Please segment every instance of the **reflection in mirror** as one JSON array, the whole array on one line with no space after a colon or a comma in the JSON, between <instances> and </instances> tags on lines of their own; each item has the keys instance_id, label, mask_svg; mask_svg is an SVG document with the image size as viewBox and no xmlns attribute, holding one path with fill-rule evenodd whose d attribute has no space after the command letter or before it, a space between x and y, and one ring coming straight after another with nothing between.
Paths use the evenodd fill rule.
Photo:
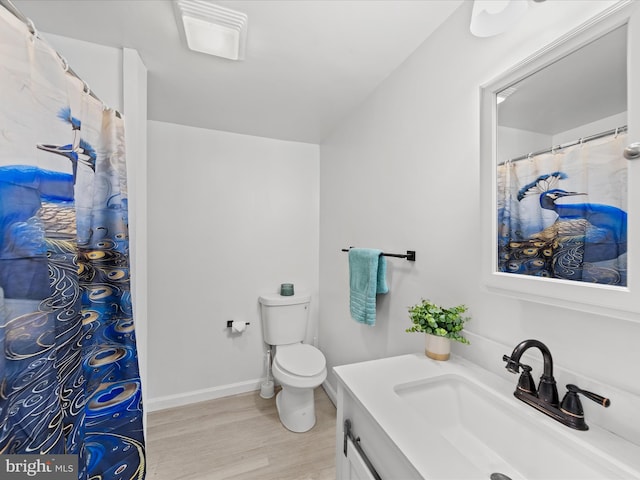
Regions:
<instances>
[{"instance_id":1,"label":"reflection in mirror","mask_svg":"<svg viewBox=\"0 0 640 480\"><path fill-rule=\"evenodd\" d=\"M497 92L497 244L498 248L497 271L501 272L621 286L627 285L627 164L622 154L626 145L627 99L626 43L627 29L625 24L527 77Z\"/></svg>"}]
</instances>

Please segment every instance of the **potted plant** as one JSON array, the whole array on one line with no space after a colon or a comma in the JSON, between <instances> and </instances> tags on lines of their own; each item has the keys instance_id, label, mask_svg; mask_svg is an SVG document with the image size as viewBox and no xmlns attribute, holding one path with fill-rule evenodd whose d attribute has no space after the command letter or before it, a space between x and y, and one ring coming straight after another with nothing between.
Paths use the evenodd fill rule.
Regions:
<instances>
[{"instance_id":1,"label":"potted plant","mask_svg":"<svg viewBox=\"0 0 640 480\"><path fill-rule=\"evenodd\" d=\"M466 344L471 343L461 333L465 322L471 319L462 315L468 309L464 304L448 308L444 308L428 300L424 300L409 308L409 315L413 324L411 328L406 329L406 332L422 332L426 334L426 343L425 354L430 358L437 360L448 360L450 355L450 339Z\"/></svg>"}]
</instances>

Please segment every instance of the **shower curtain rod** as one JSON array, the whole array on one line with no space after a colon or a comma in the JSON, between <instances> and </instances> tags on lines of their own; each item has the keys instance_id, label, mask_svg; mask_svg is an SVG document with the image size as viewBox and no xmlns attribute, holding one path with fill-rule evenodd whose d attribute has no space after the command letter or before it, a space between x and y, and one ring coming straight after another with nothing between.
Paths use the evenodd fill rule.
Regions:
<instances>
[{"instance_id":1,"label":"shower curtain rod","mask_svg":"<svg viewBox=\"0 0 640 480\"><path fill-rule=\"evenodd\" d=\"M500 163L497 165L503 165L506 163L528 159L542 154L555 152L562 149L581 144L587 142L605 137L610 135L623 133L627 131L627 125L623 126L596 134L584 137L574 141L562 144L546 149L529 153Z\"/></svg>"},{"instance_id":2,"label":"shower curtain rod","mask_svg":"<svg viewBox=\"0 0 640 480\"><path fill-rule=\"evenodd\" d=\"M58 57L63 63L65 70L74 77L82 82L87 93L96 100L106 107L106 104L98 97L94 93L89 87L87 83L69 66L65 58L58 52L45 40L40 37L32 20L27 17L9 0L0 0L0 5L25 24L29 30L31 34L42 40ZM116 110L116 115L120 118L120 113Z\"/></svg>"}]
</instances>

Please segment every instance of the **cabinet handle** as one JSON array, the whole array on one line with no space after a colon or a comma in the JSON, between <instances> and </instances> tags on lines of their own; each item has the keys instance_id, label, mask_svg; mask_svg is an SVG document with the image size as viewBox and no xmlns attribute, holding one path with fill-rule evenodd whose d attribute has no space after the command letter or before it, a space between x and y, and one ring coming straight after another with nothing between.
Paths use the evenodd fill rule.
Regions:
<instances>
[{"instance_id":1,"label":"cabinet handle","mask_svg":"<svg viewBox=\"0 0 640 480\"><path fill-rule=\"evenodd\" d=\"M351 441L354 447L369 471L372 477L376 480L382 480L380 476L367 456L362 447L360 443L360 437L356 438L352 431L352 424L350 419L345 419L344 424L344 428L343 432L344 438L344 455L347 456L347 450L348 440L352 440Z\"/></svg>"}]
</instances>

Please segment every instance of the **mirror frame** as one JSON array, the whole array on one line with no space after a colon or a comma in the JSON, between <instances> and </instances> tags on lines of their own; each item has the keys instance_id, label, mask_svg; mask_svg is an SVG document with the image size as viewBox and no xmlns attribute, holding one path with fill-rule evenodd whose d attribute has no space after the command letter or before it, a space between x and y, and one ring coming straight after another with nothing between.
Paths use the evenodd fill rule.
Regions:
<instances>
[{"instance_id":1,"label":"mirror frame","mask_svg":"<svg viewBox=\"0 0 640 480\"><path fill-rule=\"evenodd\" d=\"M640 159L628 161L628 219L627 287L620 287L558 279L551 279L497 271L497 209L496 205L497 141L497 93L566 56L605 34L623 25L628 24L627 43L627 93L628 143L640 140L640 92L634 92L631 86L640 84L640 9L635 1L622 0L513 67L480 88L480 164L482 239L482 282L488 291L530 301L640 322Z\"/></svg>"}]
</instances>

